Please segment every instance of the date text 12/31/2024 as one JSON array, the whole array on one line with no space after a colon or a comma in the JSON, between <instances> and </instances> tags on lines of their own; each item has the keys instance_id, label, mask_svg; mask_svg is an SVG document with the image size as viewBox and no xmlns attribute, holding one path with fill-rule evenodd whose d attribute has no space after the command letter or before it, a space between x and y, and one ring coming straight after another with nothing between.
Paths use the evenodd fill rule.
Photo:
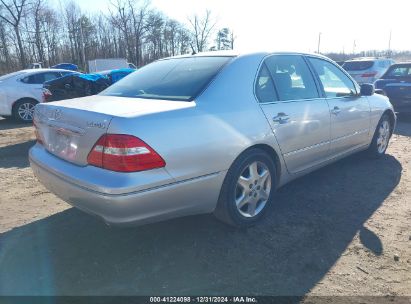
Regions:
<instances>
[{"instance_id":1,"label":"date text 12/31/2024","mask_svg":"<svg viewBox=\"0 0 411 304\"><path fill-rule=\"evenodd\" d=\"M216 297L205 296L189 297L190 296L179 297L150 297L150 303L257 303L257 299L254 297L241 296L225 297L224 296L220 297L216 296Z\"/></svg>"}]
</instances>

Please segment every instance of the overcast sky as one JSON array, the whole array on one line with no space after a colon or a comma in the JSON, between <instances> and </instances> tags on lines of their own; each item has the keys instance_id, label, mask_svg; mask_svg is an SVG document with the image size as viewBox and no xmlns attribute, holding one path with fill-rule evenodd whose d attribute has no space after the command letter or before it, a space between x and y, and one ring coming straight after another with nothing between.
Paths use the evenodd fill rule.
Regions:
<instances>
[{"instance_id":1,"label":"overcast sky","mask_svg":"<svg viewBox=\"0 0 411 304\"><path fill-rule=\"evenodd\" d=\"M187 23L187 17L196 13L200 15L207 9L211 10L218 23L218 27L230 27L236 35L235 48L241 51L266 50L283 50L313 52L317 50L318 36L321 31L321 52L352 52L355 44L355 50L359 51L373 49L384 50L388 48L389 37L392 30L391 48L397 50L411 50L411 0L393 0L389 1L363 0L252 0L245 1L234 0L151 0L151 7L159 9L165 14L182 22ZM89 12L107 12L108 0L76 0L80 7Z\"/></svg>"}]
</instances>

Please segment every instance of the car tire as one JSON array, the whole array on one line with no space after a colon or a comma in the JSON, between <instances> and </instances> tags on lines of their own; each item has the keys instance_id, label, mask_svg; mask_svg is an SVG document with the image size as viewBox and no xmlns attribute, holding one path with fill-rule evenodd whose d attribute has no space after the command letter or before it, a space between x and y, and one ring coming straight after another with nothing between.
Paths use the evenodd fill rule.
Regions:
<instances>
[{"instance_id":1,"label":"car tire","mask_svg":"<svg viewBox=\"0 0 411 304\"><path fill-rule=\"evenodd\" d=\"M392 133L392 126L390 118L388 114L384 114L381 118L378 124L376 129L371 143L369 149L368 147L367 153L370 157L374 158L378 158L384 155L388 146Z\"/></svg>"},{"instance_id":2,"label":"car tire","mask_svg":"<svg viewBox=\"0 0 411 304\"><path fill-rule=\"evenodd\" d=\"M37 102L31 99L26 98L18 101L14 104L12 113L13 115L14 120L21 123L28 123L32 122L34 113L34 109L37 103Z\"/></svg>"},{"instance_id":3,"label":"car tire","mask_svg":"<svg viewBox=\"0 0 411 304\"><path fill-rule=\"evenodd\" d=\"M218 219L229 225L240 228L244 228L252 226L266 214L273 202L273 197L276 186L276 173L274 160L263 150L252 148L239 156L232 165L228 171L221 189L218 202L214 214Z\"/></svg>"}]
</instances>

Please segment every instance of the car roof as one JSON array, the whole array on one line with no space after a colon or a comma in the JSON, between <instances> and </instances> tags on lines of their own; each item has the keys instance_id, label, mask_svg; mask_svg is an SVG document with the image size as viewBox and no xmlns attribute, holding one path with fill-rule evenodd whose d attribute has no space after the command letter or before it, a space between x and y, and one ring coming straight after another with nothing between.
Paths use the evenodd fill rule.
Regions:
<instances>
[{"instance_id":1,"label":"car roof","mask_svg":"<svg viewBox=\"0 0 411 304\"><path fill-rule=\"evenodd\" d=\"M67 70L65 69L61 69L45 68L41 68L39 69L29 69L21 70L21 72L28 73L46 72L66 72L68 71L72 72L76 72L74 71Z\"/></svg>"},{"instance_id":2,"label":"car roof","mask_svg":"<svg viewBox=\"0 0 411 304\"><path fill-rule=\"evenodd\" d=\"M212 51L202 52L194 54L187 54L164 58L158 60L164 60L178 58L211 57L230 57L253 56L262 56L264 57L270 55L292 55L311 56L325 59L330 60L330 58L320 54L316 53L301 52L285 51L268 51L246 52L242 52L231 50L224 50L220 51Z\"/></svg>"},{"instance_id":3,"label":"car roof","mask_svg":"<svg viewBox=\"0 0 411 304\"><path fill-rule=\"evenodd\" d=\"M353 58L346 61L347 62L365 61L371 61L384 60L388 60L392 61L394 60L390 58L378 57L360 57L356 58Z\"/></svg>"},{"instance_id":4,"label":"car roof","mask_svg":"<svg viewBox=\"0 0 411 304\"><path fill-rule=\"evenodd\" d=\"M411 66L411 62L399 62L401 63L396 63L391 66L391 67L406 66L408 67Z\"/></svg>"}]
</instances>

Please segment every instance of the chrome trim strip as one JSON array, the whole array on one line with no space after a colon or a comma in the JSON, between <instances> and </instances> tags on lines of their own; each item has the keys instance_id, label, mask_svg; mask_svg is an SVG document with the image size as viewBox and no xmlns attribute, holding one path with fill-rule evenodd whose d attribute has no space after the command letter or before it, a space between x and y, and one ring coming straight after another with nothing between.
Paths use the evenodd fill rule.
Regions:
<instances>
[{"instance_id":1,"label":"chrome trim strip","mask_svg":"<svg viewBox=\"0 0 411 304\"><path fill-rule=\"evenodd\" d=\"M327 142L322 142L314 145L312 146L307 147L300 149L289 152L284 154L285 157L297 154L298 153L303 152L316 148L329 144L330 144L330 141L325 141Z\"/></svg>"}]
</instances>

